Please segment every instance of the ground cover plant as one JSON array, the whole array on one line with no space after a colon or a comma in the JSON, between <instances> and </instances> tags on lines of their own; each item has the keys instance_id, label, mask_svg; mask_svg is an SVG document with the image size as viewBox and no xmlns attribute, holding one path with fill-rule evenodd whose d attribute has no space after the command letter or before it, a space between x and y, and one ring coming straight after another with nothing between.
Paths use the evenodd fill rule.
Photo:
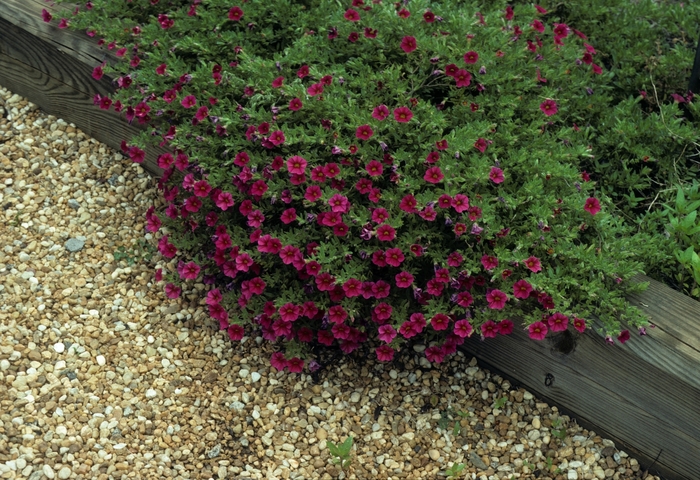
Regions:
<instances>
[{"instance_id":1,"label":"ground cover plant","mask_svg":"<svg viewBox=\"0 0 700 480\"><path fill-rule=\"evenodd\" d=\"M610 342L630 338L626 325L643 330L646 320L623 296L644 286L629 284L630 277L672 259L670 243L651 229L641 228L617 202L597 151L605 146L595 131L604 131L616 90L615 75L599 61L599 50L582 31L541 6L456 1L395 3L374 1L252 2L135 0L122 2L92 1L59 22L100 38L125 61L117 65L95 65L94 78L111 75L120 88L114 98L94 98L98 108L120 110L129 120L149 126L140 137L124 140L123 150L137 163L154 144L172 148L158 160L165 172L159 183L168 208L148 211L148 231L161 233L158 250L167 258L180 257L177 271L155 273L172 299L197 281L211 286L206 298L211 315L234 341L252 333L285 347L271 358L273 366L295 372L317 368L311 352L314 345L335 346L348 353L370 343L380 361L389 361L406 342L421 340L429 361L439 362L473 333L488 339L524 326L534 340L543 340L549 331L586 330L586 318L597 315ZM687 142L692 136L675 103L659 105L669 125ZM621 122L619 129L632 129L647 117ZM184 181L175 183L174 171L184 173Z\"/></svg>"}]
</instances>

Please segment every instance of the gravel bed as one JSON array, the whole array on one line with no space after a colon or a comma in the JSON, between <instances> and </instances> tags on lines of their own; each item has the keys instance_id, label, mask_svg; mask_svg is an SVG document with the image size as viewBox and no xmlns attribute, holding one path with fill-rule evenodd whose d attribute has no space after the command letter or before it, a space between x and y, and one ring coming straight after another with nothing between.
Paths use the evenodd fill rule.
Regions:
<instances>
[{"instance_id":1,"label":"gravel bed","mask_svg":"<svg viewBox=\"0 0 700 480\"><path fill-rule=\"evenodd\" d=\"M176 263L155 253L129 265L117 250L141 248L147 207L161 202L154 182L143 169L58 118L46 115L24 99L0 87L0 421L0 479L57 479L198 478L205 479L441 479L454 461L467 464L458 479L632 479L642 476L638 462L599 436L509 382L478 367L475 360L459 354L438 367L429 367L416 351L405 352L399 357L404 367L341 358L319 378L278 372L268 365L273 348L254 337L232 345L207 313L200 284L177 300L169 300L153 278L154 268L175 269ZM355 438L350 469L343 474L333 463L325 441L343 442L350 434ZM150 246L157 240L146 235Z\"/></svg>"}]
</instances>

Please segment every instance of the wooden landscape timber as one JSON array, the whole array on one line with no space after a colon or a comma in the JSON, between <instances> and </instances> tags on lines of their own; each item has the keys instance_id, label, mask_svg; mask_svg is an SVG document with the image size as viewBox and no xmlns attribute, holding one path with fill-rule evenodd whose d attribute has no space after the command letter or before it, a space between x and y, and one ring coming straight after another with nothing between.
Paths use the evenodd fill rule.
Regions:
<instances>
[{"instance_id":1,"label":"wooden landscape timber","mask_svg":"<svg viewBox=\"0 0 700 480\"><path fill-rule=\"evenodd\" d=\"M93 102L94 95L111 96L115 90L112 79L105 75L99 82L92 78L92 69L105 61L114 64L119 60L106 48L97 46L97 39L89 37L83 32L57 28L57 21L46 23L42 21L41 10L45 8L56 16L59 9L42 0L0 0L0 84L15 93L23 96L46 112L73 124L88 135L120 152L121 140L128 140L141 131L138 125L129 125L122 115L111 110L107 111L97 108ZM157 156L166 149L149 148L142 167L154 176L162 176L162 170L157 165Z\"/></svg>"},{"instance_id":2,"label":"wooden landscape timber","mask_svg":"<svg viewBox=\"0 0 700 480\"><path fill-rule=\"evenodd\" d=\"M667 480L697 480L700 468L700 303L641 275L637 280L652 282L647 291L630 297L630 301L648 314L656 327L647 329L647 337L634 336L624 345L607 345L602 337L590 332L584 335L560 334L541 342L530 340L523 329L516 329L513 334L482 342L477 338L470 339L462 349L477 357L483 365L519 384L573 416L579 424L615 441L618 447L638 457L644 470L658 459L651 469ZM100 110L93 105L93 94L110 95L115 91L111 81L106 76L98 82L91 78L92 69L105 60L116 61L109 52L83 33L57 29L56 22L48 24L41 21L41 8L53 9L43 0L0 0L0 84L27 98L48 113L73 123L84 132L118 151L122 140L130 138L140 130L115 112ZM155 177L163 174L155 161L159 151L149 148L143 167Z\"/></svg>"}]
</instances>

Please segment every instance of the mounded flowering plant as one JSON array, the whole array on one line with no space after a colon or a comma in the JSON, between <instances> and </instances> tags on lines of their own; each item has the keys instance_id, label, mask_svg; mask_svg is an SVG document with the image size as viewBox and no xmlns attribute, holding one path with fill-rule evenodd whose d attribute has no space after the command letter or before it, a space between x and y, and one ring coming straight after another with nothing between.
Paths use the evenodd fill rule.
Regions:
<instances>
[{"instance_id":1,"label":"mounded flowering plant","mask_svg":"<svg viewBox=\"0 0 700 480\"><path fill-rule=\"evenodd\" d=\"M623 297L636 288L626 280L643 270L643 250L651 240L628 227L580 165L593 155L584 132L575 127L591 115L585 89L606 85L611 76L595 61L597 50L575 28L548 17L545 8L492 2L487 10L459 2L394 4L380 1L314 2L303 6L282 2L214 2L168 3L147 23L107 28L99 34L126 51L123 64L98 66L121 86L108 108L118 104L128 119L149 126L140 137L124 140L123 151L138 163L155 144L172 148L157 160L165 172L159 183L167 207L147 212L148 231L161 233L158 250L167 258L179 258L177 270L155 275L171 299L197 282L210 286L205 300L211 316L234 341L251 334L286 346L270 360L276 368L302 372L315 345L339 348L347 354L368 343L380 361L389 361L406 342L422 341L429 361L440 362L472 334L488 339L525 327L534 341L567 329L585 333L591 314L600 318L609 337L621 335L620 320L639 327L646 321ZM99 30L112 2L96 2L67 21L80 28ZM158 9L159 1L134 0L129 8Z\"/></svg>"}]
</instances>

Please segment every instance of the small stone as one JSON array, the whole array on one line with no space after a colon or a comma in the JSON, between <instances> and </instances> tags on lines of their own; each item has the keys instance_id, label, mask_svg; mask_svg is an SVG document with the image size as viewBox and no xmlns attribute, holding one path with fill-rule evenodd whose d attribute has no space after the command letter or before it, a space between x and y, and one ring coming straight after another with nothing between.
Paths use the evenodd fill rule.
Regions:
<instances>
[{"instance_id":1,"label":"small stone","mask_svg":"<svg viewBox=\"0 0 700 480\"><path fill-rule=\"evenodd\" d=\"M570 469L567 473L567 480L578 480L578 474L576 470L574 469Z\"/></svg>"},{"instance_id":2,"label":"small stone","mask_svg":"<svg viewBox=\"0 0 700 480\"><path fill-rule=\"evenodd\" d=\"M249 370L243 369L242 368L239 372L239 376L242 378L244 378L248 377L249 373Z\"/></svg>"},{"instance_id":3,"label":"small stone","mask_svg":"<svg viewBox=\"0 0 700 480\"><path fill-rule=\"evenodd\" d=\"M51 479L55 478L55 474L52 468L48 465L44 465L42 469L43 473L47 478Z\"/></svg>"},{"instance_id":4,"label":"small stone","mask_svg":"<svg viewBox=\"0 0 700 480\"><path fill-rule=\"evenodd\" d=\"M2 359L4 360L0 360L0 371L4 371L9 369L10 367L10 362L6 359Z\"/></svg>"},{"instance_id":5,"label":"small stone","mask_svg":"<svg viewBox=\"0 0 700 480\"><path fill-rule=\"evenodd\" d=\"M84 240L80 240L76 238L71 238L65 242L65 248L71 252L76 252L80 250L84 247L85 243L85 241Z\"/></svg>"},{"instance_id":6,"label":"small stone","mask_svg":"<svg viewBox=\"0 0 700 480\"><path fill-rule=\"evenodd\" d=\"M67 479L71 476L72 472L72 470L68 467L63 466L59 471L58 474L59 479L63 479L63 480Z\"/></svg>"},{"instance_id":7,"label":"small stone","mask_svg":"<svg viewBox=\"0 0 700 480\"><path fill-rule=\"evenodd\" d=\"M211 459L215 458L219 456L221 451L221 444L216 444L212 449L207 452L207 457Z\"/></svg>"},{"instance_id":8,"label":"small stone","mask_svg":"<svg viewBox=\"0 0 700 480\"><path fill-rule=\"evenodd\" d=\"M316 433L316 436L318 440L323 441L327 439L327 435L328 435L327 431L323 428L319 428Z\"/></svg>"},{"instance_id":9,"label":"small stone","mask_svg":"<svg viewBox=\"0 0 700 480\"><path fill-rule=\"evenodd\" d=\"M67 430L66 426L62 425L60 425L56 427L55 431L57 435L61 437L65 437L67 434Z\"/></svg>"},{"instance_id":10,"label":"small stone","mask_svg":"<svg viewBox=\"0 0 700 480\"><path fill-rule=\"evenodd\" d=\"M534 429L540 429L541 425L541 422L539 417L534 417L532 421L532 425Z\"/></svg>"},{"instance_id":11,"label":"small stone","mask_svg":"<svg viewBox=\"0 0 700 480\"><path fill-rule=\"evenodd\" d=\"M146 398L155 398L157 395L157 391L153 389L148 389L145 394Z\"/></svg>"},{"instance_id":12,"label":"small stone","mask_svg":"<svg viewBox=\"0 0 700 480\"><path fill-rule=\"evenodd\" d=\"M63 353L65 350L65 345L61 342L57 342L59 343L54 344L53 349L58 353Z\"/></svg>"},{"instance_id":13,"label":"small stone","mask_svg":"<svg viewBox=\"0 0 700 480\"><path fill-rule=\"evenodd\" d=\"M429 457L434 461L436 461L440 458L440 454L438 450L434 449L430 449L428 453L429 453Z\"/></svg>"},{"instance_id":14,"label":"small stone","mask_svg":"<svg viewBox=\"0 0 700 480\"><path fill-rule=\"evenodd\" d=\"M18 257L21 262L25 263L29 261L31 257L27 253L23 252L20 252Z\"/></svg>"},{"instance_id":15,"label":"small stone","mask_svg":"<svg viewBox=\"0 0 700 480\"><path fill-rule=\"evenodd\" d=\"M126 446L126 444L124 443L119 443L113 446L115 447L112 447L116 450L121 450L125 448Z\"/></svg>"},{"instance_id":16,"label":"small stone","mask_svg":"<svg viewBox=\"0 0 700 480\"><path fill-rule=\"evenodd\" d=\"M476 452L472 451L471 450L469 457L470 462L476 467L481 470L486 470L488 467L479 456Z\"/></svg>"},{"instance_id":17,"label":"small stone","mask_svg":"<svg viewBox=\"0 0 700 480\"><path fill-rule=\"evenodd\" d=\"M361 397L361 396L359 392L354 392L351 394L350 401L350 402L355 403L359 402Z\"/></svg>"},{"instance_id":18,"label":"small stone","mask_svg":"<svg viewBox=\"0 0 700 480\"><path fill-rule=\"evenodd\" d=\"M261 378L261 374L257 372L252 372L251 375L251 380L254 382L256 382L260 380Z\"/></svg>"},{"instance_id":19,"label":"small stone","mask_svg":"<svg viewBox=\"0 0 700 480\"><path fill-rule=\"evenodd\" d=\"M104 356L102 355L98 355L96 358L97 363L99 366L103 366L106 364L106 360Z\"/></svg>"}]
</instances>

